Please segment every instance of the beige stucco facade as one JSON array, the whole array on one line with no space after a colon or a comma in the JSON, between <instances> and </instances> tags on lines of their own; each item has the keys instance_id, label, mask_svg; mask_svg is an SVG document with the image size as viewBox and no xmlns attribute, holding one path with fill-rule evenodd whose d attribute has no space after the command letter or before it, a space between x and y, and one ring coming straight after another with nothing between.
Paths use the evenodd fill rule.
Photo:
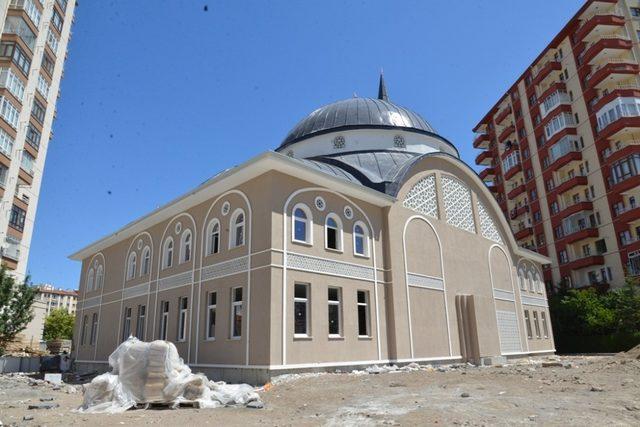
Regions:
<instances>
[{"instance_id":1,"label":"beige stucco facade","mask_svg":"<svg viewBox=\"0 0 640 427\"><path fill-rule=\"evenodd\" d=\"M468 361L476 362L555 351L541 267L548 259L518 247L498 205L477 175L458 159L446 153L425 154L406 169L395 197L308 167L301 161L270 151L212 179L195 190L71 256L83 262L73 351L79 366L87 368L105 367L108 356L129 333L145 340L165 338L175 343L186 363L212 376L258 383L285 371L345 367L385 363ZM305 239L299 241L293 212L300 207L306 212ZM337 220L336 240L326 226L328 217ZM217 244L213 244L213 220L218 221ZM365 233L356 237L356 224ZM210 328L212 312L215 316L214 329Z\"/></svg>"}]
</instances>

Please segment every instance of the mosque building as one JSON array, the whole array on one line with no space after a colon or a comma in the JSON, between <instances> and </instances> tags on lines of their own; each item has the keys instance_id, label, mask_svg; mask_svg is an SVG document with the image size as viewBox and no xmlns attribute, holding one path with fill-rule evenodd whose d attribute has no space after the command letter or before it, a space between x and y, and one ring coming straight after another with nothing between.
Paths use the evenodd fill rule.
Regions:
<instances>
[{"instance_id":1,"label":"mosque building","mask_svg":"<svg viewBox=\"0 0 640 427\"><path fill-rule=\"evenodd\" d=\"M211 378L259 383L284 372L359 368L374 364L419 362L446 363L461 361L484 363L555 351L542 271L549 258L518 246L497 202L477 174L460 159L457 149L417 113L391 102L381 76L377 98L350 98L318 108L298 123L275 151L266 152L215 176L193 190L71 255L72 259L83 262L73 352L81 369L105 371L109 354L130 334L147 341L162 339L172 341L191 368L205 373Z\"/></svg>"}]
</instances>

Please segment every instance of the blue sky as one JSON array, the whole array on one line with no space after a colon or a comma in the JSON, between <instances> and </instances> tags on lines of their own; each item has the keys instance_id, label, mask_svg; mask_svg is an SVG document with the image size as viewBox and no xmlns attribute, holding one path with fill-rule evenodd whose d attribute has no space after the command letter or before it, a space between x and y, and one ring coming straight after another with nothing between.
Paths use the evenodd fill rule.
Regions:
<instances>
[{"instance_id":1,"label":"blue sky","mask_svg":"<svg viewBox=\"0 0 640 427\"><path fill-rule=\"evenodd\" d=\"M430 1L243 1L159 0L79 1L54 130L46 165L28 267L33 283L49 282L64 288L77 288L80 265L66 256L201 183L216 172L242 162L266 150L274 149L298 120L321 105L354 95L376 97L378 72L383 67L390 99L421 114L444 136L457 145L464 160L472 165L476 153L471 146L471 129L579 8L582 0L519 2L508 0L442 2Z\"/></svg>"}]
</instances>

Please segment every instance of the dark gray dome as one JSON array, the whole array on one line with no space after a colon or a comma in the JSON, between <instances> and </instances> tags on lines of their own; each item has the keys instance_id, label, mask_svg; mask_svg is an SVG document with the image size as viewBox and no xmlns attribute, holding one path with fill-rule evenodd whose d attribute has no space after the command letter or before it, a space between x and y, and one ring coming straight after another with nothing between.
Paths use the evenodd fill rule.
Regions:
<instances>
[{"instance_id":1,"label":"dark gray dome","mask_svg":"<svg viewBox=\"0 0 640 427\"><path fill-rule=\"evenodd\" d=\"M278 151L292 144L311 137L334 131L349 129L385 128L387 129L394 128L432 135L438 135L434 128L418 114L384 99L360 98L350 98L324 106L314 111L296 125L287 136L278 149Z\"/></svg>"}]
</instances>

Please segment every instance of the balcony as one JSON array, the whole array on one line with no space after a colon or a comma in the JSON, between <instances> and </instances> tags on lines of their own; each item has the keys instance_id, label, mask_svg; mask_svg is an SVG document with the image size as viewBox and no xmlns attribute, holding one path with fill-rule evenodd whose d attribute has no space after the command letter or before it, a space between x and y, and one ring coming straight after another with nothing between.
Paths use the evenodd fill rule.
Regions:
<instances>
[{"instance_id":1,"label":"balcony","mask_svg":"<svg viewBox=\"0 0 640 427\"><path fill-rule=\"evenodd\" d=\"M555 60L551 60L540 66L538 66L535 73L532 81L533 85L537 85L545 79L548 75L554 71L558 71L562 69L561 63Z\"/></svg>"},{"instance_id":2,"label":"balcony","mask_svg":"<svg viewBox=\"0 0 640 427\"><path fill-rule=\"evenodd\" d=\"M515 142L510 142L508 141L504 151L501 155L501 159L505 159L510 155L514 153L519 150L519 144Z\"/></svg>"},{"instance_id":3,"label":"balcony","mask_svg":"<svg viewBox=\"0 0 640 427\"><path fill-rule=\"evenodd\" d=\"M495 168L491 167L489 167L484 169L479 173L479 177L484 181L492 180L495 176Z\"/></svg>"},{"instance_id":4,"label":"balcony","mask_svg":"<svg viewBox=\"0 0 640 427\"><path fill-rule=\"evenodd\" d=\"M512 111L512 109L510 105L509 105L495 116L495 122L499 124L506 118L509 116Z\"/></svg>"},{"instance_id":5,"label":"balcony","mask_svg":"<svg viewBox=\"0 0 640 427\"><path fill-rule=\"evenodd\" d=\"M37 30L38 25L39 26L41 18L41 12L35 4L33 0L11 0L9 7L12 9L16 9L23 10L32 22Z\"/></svg>"},{"instance_id":6,"label":"balcony","mask_svg":"<svg viewBox=\"0 0 640 427\"><path fill-rule=\"evenodd\" d=\"M519 163L515 165L504 171L504 180L508 180L512 178L517 174L522 171L522 167L520 163Z\"/></svg>"},{"instance_id":7,"label":"balcony","mask_svg":"<svg viewBox=\"0 0 640 427\"><path fill-rule=\"evenodd\" d=\"M575 150L573 150L559 157L554 161L550 163L547 169L551 171L556 171L568 164L575 161L582 161L582 152Z\"/></svg>"},{"instance_id":8,"label":"balcony","mask_svg":"<svg viewBox=\"0 0 640 427\"><path fill-rule=\"evenodd\" d=\"M632 42L626 37L613 34L614 35L605 35L600 40L589 43L583 52L579 56L581 64L601 62L620 56L621 51L629 51L632 46Z\"/></svg>"},{"instance_id":9,"label":"balcony","mask_svg":"<svg viewBox=\"0 0 640 427\"><path fill-rule=\"evenodd\" d=\"M613 148L615 149L608 148L603 151L603 157L604 163L612 164L639 151L640 149L640 141L625 141L625 145L624 145L619 148Z\"/></svg>"},{"instance_id":10,"label":"balcony","mask_svg":"<svg viewBox=\"0 0 640 427\"><path fill-rule=\"evenodd\" d=\"M634 97L618 97L605 105L596 112L598 138L611 138L615 136L621 136L626 133L635 132L634 128L640 128L640 98Z\"/></svg>"},{"instance_id":11,"label":"balcony","mask_svg":"<svg viewBox=\"0 0 640 427\"><path fill-rule=\"evenodd\" d=\"M567 206L558 213L559 217L564 219L572 215L585 210L592 211L593 209L593 203L590 201L581 201L583 202L578 202Z\"/></svg>"},{"instance_id":12,"label":"balcony","mask_svg":"<svg viewBox=\"0 0 640 427\"><path fill-rule=\"evenodd\" d=\"M515 126L512 124L508 126L499 134L498 139L498 140L501 144L508 137L515 132Z\"/></svg>"},{"instance_id":13,"label":"balcony","mask_svg":"<svg viewBox=\"0 0 640 427\"><path fill-rule=\"evenodd\" d=\"M510 220L514 220L527 212L529 212L530 209L528 205L527 205L512 209L509 214Z\"/></svg>"},{"instance_id":14,"label":"balcony","mask_svg":"<svg viewBox=\"0 0 640 427\"><path fill-rule=\"evenodd\" d=\"M632 60L611 60L613 61L593 67L591 71L586 77L587 83L589 87L593 87L600 88L600 86L620 83L630 76L640 74L640 66Z\"/></svg>"},{"instance_id":15,"label":"balcony","mask_svg":"<svg viewBox=\"0 0 640 427\"><path fill-rule=\"evenodd\" d=\"M4 34L12 34L18 36L31 51L32 52L34 51L37 37L29 26L23 18L16 16L8 16L3 30Z\"/></svg>"},{"instance_id":16,"label":"balcony","mask_svg":"<svg viewBox=\"0 0 640 427\"><path fill-rule=\"evenodd\" d=\"M493 155L491 151L488 150L484 150L486 151L482 151L476 158L475 161L477 165L481 165L486 166L490 165L493 158Z\"/></svg>"},{"instance_id":17,"label":"balcony","mask_svg":"<svg viewBox=\"0 0 640 427\"><path fill-rule=\"evenodd\" d=\"M565 232L564 236L556 239L559 240L563 240L567 244L571 244L585 239L598 237L599 235L598 229L595 227L587 226L582 227L577 227L569 230Z\"/></svg>"},{"instance_id":18,"label":"balcony","mask_svg":"<svg viewBox=\"0 0 640 427\"><path fill-rule=\"evenodd\" d=\"M573 270L576 270L592 266L599 265L604 265L604 257L601 255L589 255L581 258L577 258L563 265L563 267Z\"/></svg>"},{"instance_id":19,"label":"balcony","mask_svg":"<svg viewBox=\"0 0 640 427\"><path fill-rule=\"evenodd\" d=\"M5 244L1 249L2 257L10 259L16 261L18 261L20 257L20 252L21 240L8 236L5 239Z\"/></svg>"},{"instance_id":20,"label":"balcony","mask_svg":"<svg viewBox=\"0 0 640 427\"><path fill-rule=\"evenodd\" d=\"M571 100L568 94L563 90L555 90L545 97L540 105L541 117L544 119L560 105L571 105ZM569 112L571 111L571 107L569 107ZM547 124L543 121L543 125Z\"/></svg>"},{"instance_id":21,"label":"balcony","mask_svg":"<svg viewBox=\"0 0 640 427\"><path fill-rule=\"evenodd\" d=\"M615 216L613 221L623 223L628 223L633 221L637 221L640 216L640 206L629 206L622 209L615 211Z\"/></svg>"},{"instance_id":22,"label":"balcony","mask_svg":"<svg viewBox=\"0 0 640 427\"><path fill-rule=\"evenodd\" d=\"M523 227L513 234L516 240L521 240L533 235L533 228L531 227Z\"/></svg>"},{"instance_id":23,"label":"balcony","mask_svg":"<svg viewBox=\"0 0 640 427\"><path fill-rule=\"evenodd\" d=\"M473 142L473 147L477 149L487 149L489 146L490 139L489 135L485 133L481 133L476 136Z\"/></svg>"},{"instance_id":24,"label":"balcony","mask_svg":"<svg viewBox=\"0 0 640 427\"><path fill-rule=\"evenodd\" d=\"M521 184L512 189L507 195L508 199L511 200L522 194L526 191L524 184Z\"/></svg>"},{"instance_id":25,"label":"balcony","mask_svg":"<svg viewBox=\"0 0 640 427\"><path fill-rule=\"evenodd\" d=\"M582 21L581 25L575 34L575 41L581 41L595 30L597 32L592 36L597 37L601 32L609 33L613 32L618 27L624 26L625 21L624 16L620 16L616 11L612 11L606 14L595 14L589 17L585 17Z\"/></svg>"}]
</instances>

